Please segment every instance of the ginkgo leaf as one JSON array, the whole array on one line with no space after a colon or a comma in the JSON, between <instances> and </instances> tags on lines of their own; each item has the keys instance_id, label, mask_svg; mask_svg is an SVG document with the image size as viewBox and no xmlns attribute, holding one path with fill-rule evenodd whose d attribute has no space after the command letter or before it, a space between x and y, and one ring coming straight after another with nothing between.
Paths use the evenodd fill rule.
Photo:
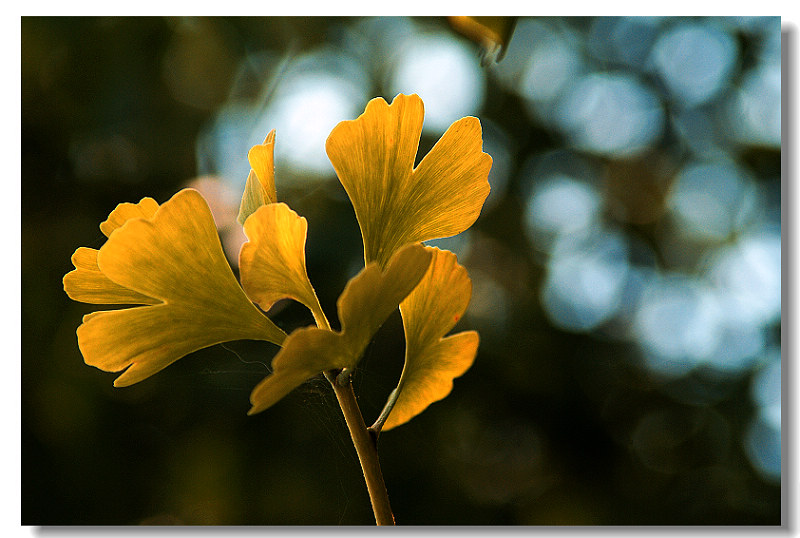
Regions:
<instances>
[{"instance_id":1,"label":"ginkgo leaf","mask_svg":"<svg viewBox=\"0 0 800 538\"><path fill-rule=\"evenodd\" d=\"M453 123L415 169L414 164L422 129L424 106L419 96L399 94L389 106L382 98L371 99L364 113L355 120L343 121L334 128L326 142L326 150L336 172L352 203L362 232L366 262L377 261L383 266L397 249L406 244L455 235L470 227L478 217L490 189L487 177L493 160L483 151L480 121L474 117L463 118Z\"/></svg>"},{"instance_id":2,"label":"ginkgo leaf","mask_svg":"<svg viewBox=\"0 0 800 538\"><path fill-rule=\"evenodd\" d=\"M361 354L384 321L396 310L401 302L417 285L425 274L431 261L432 253L420 244L409 244L397 251L383 269L375 262L370 263L346 285L337 302L337 310L342 332L346 337L346 343L355 361L359 360Z\"/></svg>"},{"instance_id":3,"label":"ginkgo leaf","mask_svg":"<svg viewBox=\"0 0 800 538\"><path fill-rule=\"evenodd\" d=\"M252 147L248 154L248 159L251 166L247 179L237 219L242 226L248 217L263 205L277 202L274 172L274 158L275 130L273 129L267 136L264 143Z\"/></svg>"},{"instance_id":4,"label":"ginkgo leaf","mask_svg":"<svg viewBox=\"0 0 800 538\"><path fill-rule=\"evenodd\" d=\"M400 303L417 285L426 273L432 254L419 244L410 244L396 252L383 271L376 262L368 264L360 273L350 280L337 301L337 309L341 326L341 331L332 331L322 328L308 328L298 329L288 336L281 349L272 361L273 373L255 387L250 396L252 407L248 414L254 414L265 410L306 380L326 370L355 367L367 346L379 328Z\"/></svg>"},{"instance_id":5,"label":"ginkgo leaf","mask_svg":"<svg viewBox=\"0 0 800 538\"><path fill-rule=\"evenodd\" d=\"M112 233L97 255L97 265L104 275L114 283L155 300L158 304L87 314L77 331L79 347L87 364L112 372L125 370L115 381L115 386L125 386L141 381L191 352L222 342L243 339L264 340L280 344L286 335L253 305L239 286L225 258L210 210L200 194L192 189L184 189L161 206L150 219L132 218Z\"/></svg>"},{"instance_id":6,"label":"ginkgo leaf","mask_svg":"<svg viewBox=\"0 0 800 538\"><path fill-rule=\"evenodd\" d=\"M474 362L479 342L478 333L472 330L445 337L461 317L468 306L472 285L464 267L458 264L455 254L432 247L425 247L434 254L428 271L413 292L401 303L400 308L406 335L406 347L405 364L397 390L396 401L382 429L387 430L405 423L426 409L430 404L446 397L452 390L454 378L461 376Z\"/></svg>"},{"instance_id":7,"label":"ginkgo leaf","mask_svg":"<svg viewBox=\"0 0 800 538\"><path fill-rule=\"evenodd\" d=\"M291 298L307 306L313 314L318 326L327 326L327 321L307 274L305 258L305 247L307 232L307 220L299 216L284 203L272 203L259 208L244 222L244 231L249 240L241 248L239 258L240 275L243 288L248 297L266 311L277 301L284 298Z\"/></svg>"},{"instance_id":8,"label":"ginkgo leaf","mask_svg":"<svg viewBox=\"0 0 800 538\"><path fill-rule=\"evenodd\" d=\"M315 327L307 327L295 330L285 340L282 348L273 359L272 364L273 372L259 383L251 392L250 401L252 406L247 415L252 415L266 410L307 380L327 370L347 367L350 362L341 333Z\"/></svg>"},{"instance_id":9,"label":"ginkgo leaf","mask_svg":"<svg viewBox=\"0 0 800 538\"><path fill-rule=\"evenodd\" d=\"M108 279L100 270L97 264L97 258L98 250L86 247L79 247L73 255L71 261L76 268L63 277L63 283L65 291L70 298L76 301L94 304L155 304L159 301L119 285ZM116 229L132 218L151 218L160 206L153 198L144 198L138 203L120 203L100 225L101 232L107 237Z\"/></svg>"},{"instance_id":10,"label":"ginkgo leaf","mask_svg":"<svg viewBox=\"0 0 800 538\"><path fill-rule=\"evenodd\" d=\"M137 292L115 283L106 277L99 268L97 262L98 250L86 247L79 247L73 255L71 260L76 269L64 276L63 281L64 288L68 296L75 301L94 304L156 304L161 301Z\"/></svg>"},{"instance_id":11,"label":"ginkgo leaf","mask_svg":"<svg viewBox=\"0 0 800 538\"><path fill-rule=\"evenodd\" d=\"M111 212L106 220L100 224L101 232L108 238L113 231L121 226L131 219L136 218L140 218L149 219L155 214L160 205L152 198L146 197L136 204L126 202L118 204L116 208Z\"/></svg>"}]
</instances>

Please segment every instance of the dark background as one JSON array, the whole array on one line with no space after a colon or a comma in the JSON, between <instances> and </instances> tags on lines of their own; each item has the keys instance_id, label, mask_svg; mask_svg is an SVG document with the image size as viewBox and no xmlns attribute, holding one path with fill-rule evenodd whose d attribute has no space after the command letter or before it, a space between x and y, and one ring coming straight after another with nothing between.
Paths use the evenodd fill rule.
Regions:
<instances>
[{"instance_id":1,"label":"dark background","mask_svg":"<svg viewBox=\"0 0 800 538\"><path fill-rule=\"evenodd\" d=\"M233 221L247 170L246 150L277 127L277 195L309 220L308 272L330 317L338 295L361 261L360 235L351 207L322 152L325 136L337 121L357 117L371 97L419 92L428 113L420 153L427 151L451 121L476 114L484 126L484 149L493 156L492 194L474 228L450 244L474 280L473 302L457 330L476 329L482 334L478 358L447 398L379 440L383 471L398 524L421 525L780 525L780 18L521 18L504 61L482 67L478 45L454 31L446 18L22 18L22 393L22 525L212 524L217 525L371 524L373 520L360 468L332 391L322 378L310 381L263 414L247 418L249 392L264 375L276 347L266 343L236 342L199 351L134 387L113 389L113 376L84 365L74 335L82 316L98 308L69 301L60 283L76 247L103 245L98 225L118 203L151 196L161 203L189 183L201 189L214 207L233 264L240 235ZM402 327L398 313L382 328L355 374L356 388L367 423L374 419L402 369ZM271 317L287 330L310 323L306 310L282 304Z\"/></svg>"}]
</instances>

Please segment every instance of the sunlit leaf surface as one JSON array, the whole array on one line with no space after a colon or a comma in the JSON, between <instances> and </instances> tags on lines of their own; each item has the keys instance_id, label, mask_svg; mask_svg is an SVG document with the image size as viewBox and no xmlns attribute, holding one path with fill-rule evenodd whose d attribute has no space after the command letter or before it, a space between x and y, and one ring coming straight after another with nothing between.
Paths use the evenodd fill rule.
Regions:
<instances>
[{"instance_id":1,"label":"sunlit leaf surface","mask_svg":"<svg viewBox=\"0 0 800 538\"><path fill-rule=\"evenodd\" d=\"M76 301L94 304L156 304L161 301L137 292L115 283L102 273L97 263L98 250L86 247L81 247L76 250L71 259L76 269L65 275L63 282L65 291L70 298Z\"/></svg>"},{"instance_id":2,"label":"sunlit leaf surface","mask_svg":"<svg viewBox=\"0 0 800 538\"><path fill-rule=\"evenodd\" d=\"M272 361L273 373L256 386L251 395L251 414L263 411L306 380L326 370L354 367L377 330L400 303L416 286L427 270L431 257L430 252L419 244L411 244L401 249L392 257L384 271L374 262L369 264L348 283L336 303L342 330L337 332L319 328L305 328L294 331L285 341L282 348Z\"/></svg>"},{"instance_id":3,"label":"sunlit leaf surface","mask_svg":"<svg viewBox=\"0 0 800 538\"><path fill-rule=\"evenodd\" d=\"M400 305L406 336L406 350L405 363L399 386L399 396L383 428L387 430L404 423L420 413L432 403L442 399L452 391L453 379L461 375L473 364L480 339L475 331L462 332L448 337L443 337L459 320L468 306L472 288L471 282L464 267L458 264L455 254L430 247L425 248L434 254L427 273L414 290Z\"/></svg>"},{"instance_id":4,"label":"sunlit leaf surface","mask_svg":"<svg viewBox=\"0 0 800 538\"><path fill-rule=\"evenodd\" d=\"M423 124L424 108L420 96L399 94L389 106L382 98L371 99L363 114L354 120L341 122L333 129L326 143L326 150L340 180L351 200L362 232L366 262L378 261L383 267L395 251L405 244L458 234L472 225L479 215L490 188L487 178L492 162L491 156L482 152L481 126L478 118L468 117L455 121L415 169L414 165Z\"/></svg>"},{"instance_id":5,"label":"sunlit leaf surface","mask_svg":"<svg viewBox=\"0 0 800 538\"><path fill-rule=\"evenodd\" d=\"M126 202L118 204L116 208L112 211L106 221L100 223L100 228L103 234L107 237L115 230L132 218L142 218L149 219L155 214L159 207L158 203L152 198L146 197L136 204Z\"/></svg>"},{"instance_id":6,"label":"sunlit leaf surface","mask_svg":"<svg viewBox=\"0 0 800 538\"><path fill-rule=\"evenodd\" d=\"M277 301L284 298L291 298L305 305L312 311L318 324L323 326L327 323L316 295L307 275L305 257L305 245L307 233L307 223L305 218L299 216L284 203L270 203L259 208L245 221L244 230L249 240L241 249L239 262L242 285L248 297L266 311Z\"/></svg>"},{"instance_id":7,"label":"sunlit leaf surface","mask_svg":"<svg viewBox=\"0 0 800 538\"><path fill-rule=\"evenodd\" d=\"M274 172L274 158L275 130L273 129L267 136L263 144L253 146L248 153L248 159L251 166L251 170L247 179L237 219L240 224L244 225L246 219L262 205L273 203L277 201Z\"/></svg>"},{"instance_id":8,"label":"sunlit leaf surface","mask_svg":"<svg viewBox=\"0 0 800 538\"><path fill-rule=\"evenodd\" d=\"M112 282L159 303L119 310L96 312L86 316L78 330L78 343L86 363L107 371L126 371L115 380L115 386L130 385L148 377L189 353L217 343L242 339L265 340L280 344L286 335L253 305L239 286L224 256L211 213L206 203L197 191L185 188L161 206L150 219L132 218L112 233L97 255L97 267Z\"/></svg>"},{"instance_id":9,"label":"sunlit leaf surface","mask_svg":"<svg viewBox=\"0 0 800 538\"><path fill-rule=\"evenodd\" d=\"M102 273L97 263L98 250L86 247L81 247L76 250L71 260L76 269L66 274L63 280L64 289L69 297L76 301L94 304L157 304L157 300L129 289L109 280L107 276ZM120 203L100 225L101 232L107 237L131 218L151 218L155 213L159 206L153 198L144 198L138 203Z\"/></svg>"}]
</instances>

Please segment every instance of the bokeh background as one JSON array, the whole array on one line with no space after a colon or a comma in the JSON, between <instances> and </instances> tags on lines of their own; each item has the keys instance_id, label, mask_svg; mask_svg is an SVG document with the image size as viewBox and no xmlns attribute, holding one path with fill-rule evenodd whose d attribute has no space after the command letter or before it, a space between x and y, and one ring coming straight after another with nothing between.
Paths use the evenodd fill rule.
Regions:
<instances>
[{"instance_id":1,"label":"bokeh background","mask_svg":"<svg viewBox=\"0 0 800 538\"><path fill-rule=\"evenodd\" d=\"M152 196L162 203L183 186L195 186L210 200L233 267L242 236L234 220L247 171L246 151L275 127L277 195L309 220L309 274L330 316L341 288L362 264L360 236L351 206L324 152L324 140L336 122L357 117L372 97L418 92L427 108L420 154L427 151L453 120L475 114L483 122L484 150L492 155L491 194L477 223L466 234L436 244L455 251L473 279L474 293L468 313L456 329L479 329L482 339L478 358L449 396L406 425L381 435L380 456L394 511L400 524L520 525L781 524L781 23L778 17L649 18L519 18L504 60L482 64L479 46L454 30L446 18L21 18L22 32L22 348L22 523L26 525L209 524L222 525L371 524L373 520L355 452L331 390L323 379L311 380L265 413L247 418L249 390L267 373L274 345L240 341L199 351L130 389L113 389L114 376L84 365L74 335L82 316L96 307L70 302L60 284L76 247L103 245L98 225L118 203ZM355 374L356 388L367 423L373 421L402 368L403 329L397 314L382 328ZM304 308L282 303L270 315L287 330L311 322Z\"/></svg>"}]
</instances>

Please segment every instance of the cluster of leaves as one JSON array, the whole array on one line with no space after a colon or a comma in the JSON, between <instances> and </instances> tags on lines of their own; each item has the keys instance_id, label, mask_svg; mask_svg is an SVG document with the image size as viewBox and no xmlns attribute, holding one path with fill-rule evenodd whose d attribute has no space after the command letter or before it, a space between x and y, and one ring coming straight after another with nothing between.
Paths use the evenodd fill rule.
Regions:
<instances>
[{"instance_id":1,"label":"cluster of leaves","mask_svg":"<svg viewBox=\"0 0 800 538\"><path fill-rule=\"evenodd\" d=\"M120 204L99 227L108 240L99 250L80 247L71 258L76 269L64 276L64 289L73 300L95 304L132 305L126 308L88 313L76 333L85 363L110 372L124 371L113 384L124 387L143 380L188 354L211 345L239 339L265 340L282 347L272 360L272 372L252 390L250 414L263 411L306 380L323 372L333 375L354 369L381 324L399 307L406 335L405 367L382 415L385 429L402 424L451 392L453 379L466 371L474 361L478 345L478 333L468 331L445 337L465 311L471 295L471 280L452 252L422 245L422 241L459 234L475 222L489 192L490 156L482 151L481 126L475 117L455 121L422 161L414 168L424 116L423 102L417 95L398 95L390 105L380 97L369 102L363 115L335 126L326 143L327 153L353 205L363 237L365 267L347 283L336 304L340 330L333 331L307 275L305 257L307 221L277 199L274 172L275 131L247 154L251 167L238 217L248 239L239 253L241 286L227 264L209 207L198 191L186 188L161 205L151 198ZM288 297L308 307L316 325L295 330L288 336L264 314L277 301Z\"/></svg>"}]
</instances>

